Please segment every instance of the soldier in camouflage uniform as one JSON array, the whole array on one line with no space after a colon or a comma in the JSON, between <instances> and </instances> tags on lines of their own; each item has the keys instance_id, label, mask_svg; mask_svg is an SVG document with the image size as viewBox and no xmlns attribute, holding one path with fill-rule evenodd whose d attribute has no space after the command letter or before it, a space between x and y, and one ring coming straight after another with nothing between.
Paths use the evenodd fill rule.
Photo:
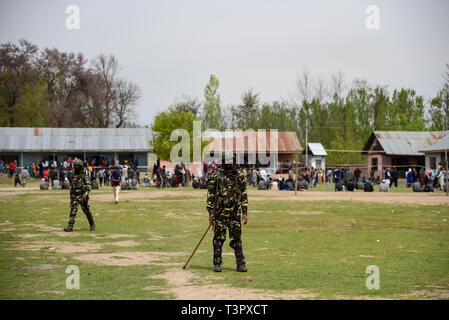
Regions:
<instances>
[{"instance_id":1,"label":"soldier in camouflage uniform","mask_svg":"<svg viewBox=\"0 0 449 320\"><path fill-rule=\"evenodd\" d=\"M68 227L64 228L64 231L69 232L73 231L73 226L75 222L76 214L78 210L78 206L80 205L88 220L90 225L90 231L94 231L95 229L94 219L90 210L89 201L89 193L91 189L91 184L89 176L84 172L83 166L83 162L79 159L74 161L73 165L75 174L73 178L71 183L70 196L70 216L68 224Z\"/></svg>"},{"instance_id":2,"label":"soldier in camouflage uniform","mask_svg":"<svg viewBox=\"0 0 449 320\"><path fill-rule=\"evenodd\" d=\"M209 221L214 227L213 250L214 248L213 263L215 272L221 272L222 258L222 247L226 237L226 230L229 229L230 242L230 246L234 249L235 253L238 272L246 272L245 259L243 253L241 235L241 222L247 223L247 209L248 203L246 187L246 182L243 174L239 171L235 165L235 157L233 163L225 163L222 167L221 171L211 175L207 198L207 209L209 213Z\"/></svg>"}]
</instances>

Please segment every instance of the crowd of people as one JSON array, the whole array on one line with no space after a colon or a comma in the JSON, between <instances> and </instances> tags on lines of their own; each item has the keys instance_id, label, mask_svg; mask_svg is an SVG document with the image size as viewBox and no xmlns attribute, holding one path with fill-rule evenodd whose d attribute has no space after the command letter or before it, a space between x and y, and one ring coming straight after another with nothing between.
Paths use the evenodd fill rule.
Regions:
<instances>
[{"instance_id":1,"label":"crowd of people","mask_svg":"<svg viewBox=\"0 0 449 320\"><path fill-rule=\"evenodd\" d=\"M278 169L274 178L269 174L267 169L259 165L251 166L240 166L248 184L260 190L305 190L316 187L318 183L327 182L328 190L341 191L353 191L357 189L372 191L374 185L379 185L380 192L389 192L393 187L398 188L398 182L400 178L405 179L407 188L411 188L416 192L432 192L436 189L445 190L446 180L446 172L441 162L436 169L429 169L417 167L409 168L403 177L396 167L386 168L382 174L382 178L371 173L370 177L362 176L362 169L356 168L353 172L351 168L330 168L326 171L316 168L299 168L295 183L294 162L285 161L279 164ZM85 172L90 178L94 187L112 186L116 189L135 189L139 186L163 188L192 186L196 189L207 189L210 175L221 168L214 161L204 162L197 172L190 172L189 167L183 163L177 164L169 170L157 160L150 175L146 172L142 178L138 166L138 158L125 160L122 165L103 159L99 161L94 158L83 161ZM61 162L53 161L46 159L33 163L19 170L16 159L7 164L0 158L0 173L8 172L10 180L15 186L20 185L24 188L30 178L41 179L56 189L66 186L70 187L74 173L71 164L76 158L67 157Z\"/></svg>"},{"instance_id":2,"label":"crowd of people","mask_svg":"<svg viewBox=\"0 0 449 320\"><path fill-rule=\"evenodd\" d=\"M17 160L13 160L6 164L0 158L0 173L4 174L8 168L9 170L8 174L10 181L14 181L15 186L20 185L25 187L29 178L39 179L47 183L56 189L62 186L66 183L71 184L74 174L72 164L78 158L74 157L67 157L61 162L54 161L47 159L43 159L36 163L34 161L27 166L18 169ZM110 176L113 169L116 165L114 159L110 162L103 158L97 162L95 158L84 160L83 163L86 173L90 178L101 186L110 184ZM136 179L140 182L140 174L137 168L138 164L138 158L134 160L125 160L123 165L120 166L124 179Z\"/></svg>"},{"instance_id":3,"label":"crowd of people","mask_svg":"<svg viewBox=\"0 0 449 320\"><path fill-rule=\"evenodd\" d=\"M409 168L406 174L406 182L408 188L413 188L413 192L432 192L436 189L446 191L447 187L446 184L447 176L446 178L447 173L441 162L436 169L416 168Z\"/></svg>"}]
</instances>

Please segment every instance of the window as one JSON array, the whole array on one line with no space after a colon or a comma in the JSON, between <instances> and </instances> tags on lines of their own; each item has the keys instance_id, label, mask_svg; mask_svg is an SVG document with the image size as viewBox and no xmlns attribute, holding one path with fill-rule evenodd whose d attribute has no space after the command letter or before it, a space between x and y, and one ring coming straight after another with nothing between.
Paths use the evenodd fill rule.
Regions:
<instances>
[{"instance_id":1,"label":"window","mask_svg":"<svg viewBox=\"0 0 449 320\"><path fill-rule=\"evenodd\" d=\"M377 167L378 163L378 158L372 158L371 161L371 166L373 167Z\"/></svg>"},{"instance_id":2,"label":"window","mask_svg":"<svg viewBox=\"0 0 449 320\"><path fill-rule=\"evenodd\" d=\"M430 168L432 169L436 169L436 157L430 157Z\"/></svg>"}]
</instances>

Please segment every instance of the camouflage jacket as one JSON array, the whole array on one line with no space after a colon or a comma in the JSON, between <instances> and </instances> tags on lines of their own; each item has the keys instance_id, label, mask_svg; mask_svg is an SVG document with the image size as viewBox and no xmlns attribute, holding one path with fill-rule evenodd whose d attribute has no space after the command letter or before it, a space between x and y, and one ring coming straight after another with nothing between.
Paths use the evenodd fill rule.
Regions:
<instances>
[{"instance_id":1,"label":"camouflage jacket","mask_svg":"<svg viewBox=\"0 0 449 320\"><path fill-rule=\"evenodd\" d=\"M80 173L82 174L74 175L71 183L71 187L70 192L71 196L80 197L84 194L88 194L90 192L91 188L91 182L89 176L84 173Z\"/></svg>"},{"instance_id":2,"label":"camouflage jacket","mask_svg":"<svg viewBox=\"0 0 449 320\"><path fill-rule=\"evenodd\" d=\"M211 214L223 213L224 211L235 214L239 214L241 209L242 214L247 214L248 201L245 177L242 172L239 171L230 173L218 172L211 175L207 196L207 203L206 207L208 212Z\"/></svg>"}]
</instances>

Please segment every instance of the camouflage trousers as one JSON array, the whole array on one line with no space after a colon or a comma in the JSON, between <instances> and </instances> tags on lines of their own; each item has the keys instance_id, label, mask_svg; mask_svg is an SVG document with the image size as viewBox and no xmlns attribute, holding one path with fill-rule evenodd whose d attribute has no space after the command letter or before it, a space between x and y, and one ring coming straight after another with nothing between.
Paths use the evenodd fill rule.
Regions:
<instances>
[{"instance_id":1,"label":"camouflage trousers","mask_svg":"<svg viewBox=\"0 0 449 320\"><path fill-rule=\"evenodd\" d=\"M78 213L78 208L80 205L82 209L88 220L90 225L94 224L94 220L91 211L90 212L89 198L88 196L85 200L81 197L77 197L71 196L70 207L69 226L73 226L75 222L77 211Z\"/></svg>"},{"instance_id":2,"label":"camouflage trousers","mask_svg":"<svg viewBox=\"0 0 449 320\"><path fill-rule=\"evenodd\" d=\"M234 249L237 265L245 264L245 258L243 254L242 242L241 237L241 215L237 214L233 214L231 215L218 215L214 222L214 230L213 247L214 251L213 262L214 265L222 265L222 247L226 239L226 231L229 230L230 244L229 242L230 247Z\"/></svg>"}]
</instances>

